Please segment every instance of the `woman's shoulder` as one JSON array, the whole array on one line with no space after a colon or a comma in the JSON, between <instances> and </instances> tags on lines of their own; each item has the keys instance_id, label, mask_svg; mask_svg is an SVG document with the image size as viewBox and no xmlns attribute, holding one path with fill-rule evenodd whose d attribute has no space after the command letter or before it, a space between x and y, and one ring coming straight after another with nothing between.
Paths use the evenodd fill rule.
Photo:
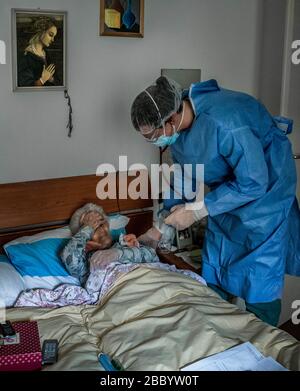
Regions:
<instances>
[{"instance_id":1,"label":"woman's shoulder","mask_svg":"<svg viewBox=\"0 0 300 391\"><path fill-rule=\"evenodd\" d=\"M31 67L36 63L32 57L26 52L23 51L18 53L18 66L22 68Z\"/></svg>"},{"instance_id":2,"label":"woman's shoulder","mask_svg":"<svg viewBox=\"0 0 300 391\"><path fill-rule=\"evenodd\" d=\"M30 63L44 63L44 62L43 58L38 56L30 51L26 51L22 53L21 53L20 57L24 60L22 61L26 61Z\"/></svg>"}]
</instances>

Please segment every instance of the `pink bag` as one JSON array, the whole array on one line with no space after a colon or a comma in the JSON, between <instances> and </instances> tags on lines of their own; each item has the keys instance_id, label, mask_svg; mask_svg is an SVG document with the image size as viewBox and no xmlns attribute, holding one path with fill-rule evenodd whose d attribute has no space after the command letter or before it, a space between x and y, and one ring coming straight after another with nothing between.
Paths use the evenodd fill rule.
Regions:
<instances>
[{"instance_id":1,"label":"pink bag","mask_svg":"<svg viewBox=\"0 0 300 391\"><path fill-rule=\"evenodd\" d=\"M0 345L0 371L29 371L40 370L42 365L42 357L38 327L37 322L33 321L27 321L23 322L17 322L12 324L17 334L19 334L20 343L13 345Z\"/></svg>"}]
</instances>

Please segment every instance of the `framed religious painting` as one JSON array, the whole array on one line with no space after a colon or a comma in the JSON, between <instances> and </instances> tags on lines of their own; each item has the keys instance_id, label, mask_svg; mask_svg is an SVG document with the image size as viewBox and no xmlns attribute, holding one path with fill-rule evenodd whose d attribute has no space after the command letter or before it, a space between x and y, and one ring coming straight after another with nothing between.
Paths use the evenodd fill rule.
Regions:
<instances>
[{"instance_id":1,"label":"framed religious painting","mask_svg":"<svg viewBox=\"0 0 300 391\"><path fill-rule=\"evenodd\" d=\"M100 36L132 37L143 38L144 34L144 0L100 0Z\"/></svg>"},{"instance_id":2,"label":"framed religious painting","mask_svg":"<svg viewBox=\"0 0 300 391\"><path fill-rule=\"evenodd\" d=\"M63 11L34 10L12 9L12 55L13 77L13 91L32 91L65 90L67 87L66 70L66 42L67 20L67 13Z\"/></svg>"}]
</instances>

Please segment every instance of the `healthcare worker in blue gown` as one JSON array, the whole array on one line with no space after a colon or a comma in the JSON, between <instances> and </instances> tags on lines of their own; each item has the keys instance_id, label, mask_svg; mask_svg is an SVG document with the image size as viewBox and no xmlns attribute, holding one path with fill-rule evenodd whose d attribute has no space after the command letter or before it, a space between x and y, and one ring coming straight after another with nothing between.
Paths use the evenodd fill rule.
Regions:
<instances>
[{"instance_id":1,"label":"healthcare worker in blue gown","mask_svg":"<svg viewBox=\"0 0 300 391\"><path fill-rule=\"evenodd\" d=\"M171 146L171 151L174 162L181 165L188 164L204 164L204 181L211 191L206 194L201 208L186 207L185 199L178 200L175 196L164 200L164 207L172 212L164 222L181 230L190 226L196 221L208 216L208 223L203 250L202 273L211 288L227 300L234 296L244 298L247 310L271 325L277 325L280 314L285 273L300 276L300 216L298 204L295 197L297 180L295 164L290 143L281 125L286 125L291 130L292 122L280 117L273 118L260 102L247 94L221 88L215 80L193 84L189 90L182 91L178 83L161 76L155 83L147 88L136 97L131 109L132 124L147 140L160 147Z\"/></svg>"}]
</instances>

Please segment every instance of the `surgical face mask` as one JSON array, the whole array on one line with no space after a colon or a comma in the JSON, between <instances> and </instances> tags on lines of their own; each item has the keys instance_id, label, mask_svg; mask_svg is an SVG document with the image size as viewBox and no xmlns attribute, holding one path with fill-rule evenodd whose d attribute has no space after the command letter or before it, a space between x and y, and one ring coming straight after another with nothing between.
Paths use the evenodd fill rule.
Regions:
<instances>
[{"instance_id":1,"label":"surgical face mask","mask_svg":"<svg viewBox=\"0 0 300 391\"><path fill-rule=\"evenodd\" d=\"M154 143L152 144L162 148L174 144L177 140L179 136L179 133L175 132L172 136L167 136L163 135L159 137L156 141L152 142ZM174 127L175 129L175 126Z\"/></svg>"},{"instance_id":2,"label":"surgical face mask","mask_svg":"<svg viewBox=\"0 0 300 391\"><path fill-rule=\"evenodd\" d=\"M162 148L174 144L177 140L179 136L179 131L181 127L184 118L185 108L185 102L183 102L183 110L180 123L177 129L176 129L175 125L172 125L173 131L173 132L172 136L166 136L165 133L165 126L164 129L164 135L161 136L155 141L152 143L155 145Z\"/></svg>"}]
</instances>

